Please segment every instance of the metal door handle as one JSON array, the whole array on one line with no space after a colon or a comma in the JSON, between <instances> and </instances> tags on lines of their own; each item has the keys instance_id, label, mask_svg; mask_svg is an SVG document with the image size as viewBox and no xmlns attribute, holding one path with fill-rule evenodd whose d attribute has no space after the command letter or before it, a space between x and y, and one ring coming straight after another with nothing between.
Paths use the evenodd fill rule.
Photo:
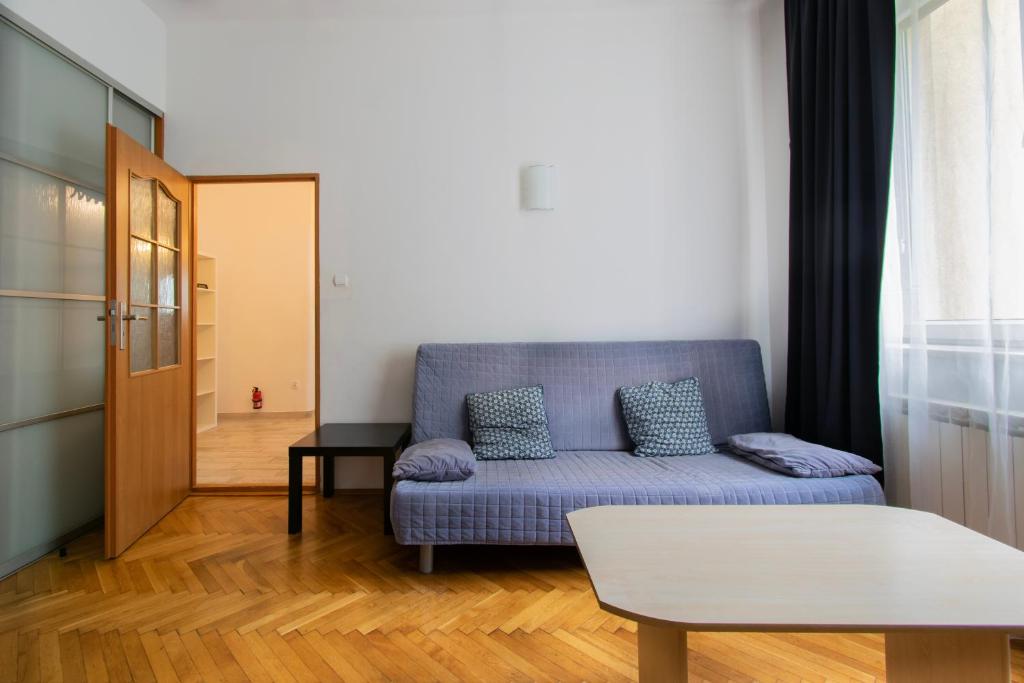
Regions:
<instances>
[{"instance_id":1,"label":"metal door handle","mask_svg":"<svg viewBox=\"0 0 1024 683\"><path fill-rule=\"evenodd\" d=\"M117 346L120 333L119 327L121 326L118 314L118 301L114 300L109 300L106 305L106 314L102 316L97 316L97 321L109 321L108 334L108 343L112 346Z\"/></svg>"},{"instance_id":2,"label":"metal door handle","mask_svg":"<svg viewBox=\"0 0 1024 683\"><path fill-rule=\"evenodd\" d=\"M102 315L100 316L96 316L96 320L101 322L105 322L107 318L107 316L106 315Z\"/></svg>"}]
</instances>

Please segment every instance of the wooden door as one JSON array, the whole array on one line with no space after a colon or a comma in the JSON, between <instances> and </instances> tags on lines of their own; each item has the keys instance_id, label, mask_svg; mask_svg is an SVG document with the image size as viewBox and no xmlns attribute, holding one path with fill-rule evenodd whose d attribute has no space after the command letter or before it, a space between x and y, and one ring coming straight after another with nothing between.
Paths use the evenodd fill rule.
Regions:
<instances>
[{"instance_id":1,"label":"wooden door","mask_svg":"<svg viewBox=\"0 0 1024 683\"><path fill-rule=\"evenodd\" d=\"M110 558L120 554L188 495L190 474L192 353L191 344L192 306L191 283L191 182L116 127L107 126L106 195L108 247L107 260L106 468L105 549Z\"/></svg>"}]
</instances>

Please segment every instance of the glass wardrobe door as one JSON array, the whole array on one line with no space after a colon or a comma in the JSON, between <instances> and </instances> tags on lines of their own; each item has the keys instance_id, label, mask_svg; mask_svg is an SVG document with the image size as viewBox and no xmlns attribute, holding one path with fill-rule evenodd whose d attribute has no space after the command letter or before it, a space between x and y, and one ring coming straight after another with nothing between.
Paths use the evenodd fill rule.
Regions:
<instances>
[{"instance_id":1,"label":"glass wardrobe door","mask_svg":"<svg viewBox=\"0 0 1024 683\"><path fill-rule=\"evenodd\" d=\"M105 126L108 116L108 87L4 20L0 20L0 520L0 576L5 574L49 548L49 544L101 517L104 505L103 463L104 322L105 270Z\"/></svg>"}]
</instances>

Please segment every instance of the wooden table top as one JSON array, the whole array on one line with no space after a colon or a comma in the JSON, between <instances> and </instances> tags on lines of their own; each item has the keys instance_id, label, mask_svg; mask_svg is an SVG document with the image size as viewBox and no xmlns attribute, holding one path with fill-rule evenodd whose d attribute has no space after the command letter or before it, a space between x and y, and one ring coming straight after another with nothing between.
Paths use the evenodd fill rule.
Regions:
<instances>
[{"instance_id":1,"label":"wooden table top","mask_svg":"<svg viewBox=\"0 0 1024 683\"><path fill-rule=\"evenodd\" d=\"M693 631L881 631L930 628L1024 629L1024 553L938 516L900 508L857 505L787 505L623 506L590 507L566 515L601 607L613 613L645 623L681 625Z\"/></svg>"}]
</instances>

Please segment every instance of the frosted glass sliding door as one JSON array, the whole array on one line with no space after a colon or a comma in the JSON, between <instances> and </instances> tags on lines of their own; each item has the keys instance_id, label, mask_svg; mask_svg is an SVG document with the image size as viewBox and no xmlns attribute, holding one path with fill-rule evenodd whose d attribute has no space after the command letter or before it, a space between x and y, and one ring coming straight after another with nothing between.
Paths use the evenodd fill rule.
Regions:
<instances>
[{"instance_id":1,"label":"frosted glass sliding door","mask_svg":"<svg viewBox=\"0 0 1024 683\"><path fill-rule=\"evenodd\" d=\"M0 432L0 497L4 502L4 522L0 530L0 546L11 565L10 570L35 558L34 548L46 549L47 544L101 516L104 508L103 453L103 435L104 423L102 411L93 411Z\"/></svg>"},{"instance_id":2,"label":"frosted glass sliding door","mask_svg":"<svg viewBox=\"0 0 1024 683\"><path fill-rule=\"evenodd\" d=\"M73 180L87 187L102 191L104 185L105 125L107 119L108 87L6 22L0 24L0 154Z\"/></svg>"},{"instance_id":3,"label":"frosted glass sliding door","mask_svg":"<svg viewBox=\"0 0 1024 683\"><path fill-rule=\"evenodd\" d=\"M0 577L51 549L56 542L103 516L105 286L105 141L108 120L151 148L153 115L93 75L7 21L0 18Z\"/></svg>"},{"instance_id":4,"label":"frosted glass sliding door","mask_svg":"<svg viewBox=\"0 0 1024 683\"><path fill-rule=\"evenodd\" d=\"M152 151L153 135L153 118L150 113L119 93L115 93L112 102L111 120L112 124L123 130L143 146Z\"/></svg>"}]
</instances>

